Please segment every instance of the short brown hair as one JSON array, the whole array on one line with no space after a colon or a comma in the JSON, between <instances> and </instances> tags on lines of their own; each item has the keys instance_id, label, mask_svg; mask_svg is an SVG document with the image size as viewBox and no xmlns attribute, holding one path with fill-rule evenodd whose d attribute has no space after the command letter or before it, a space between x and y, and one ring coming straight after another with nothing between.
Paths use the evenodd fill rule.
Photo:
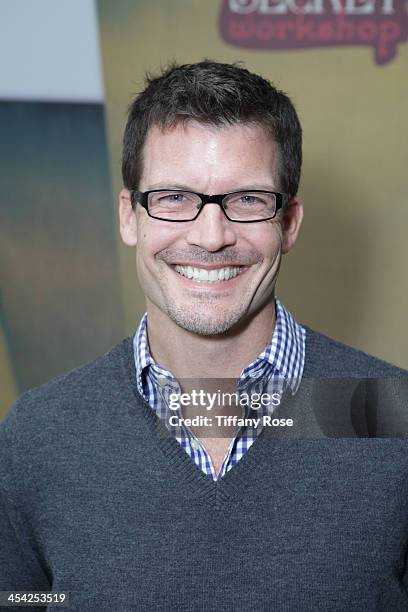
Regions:
<instances>
[{"instance_id":1,"label":"short brown hair","mask_svg":"<svg viewBox=\"0 0 408 612\"><path fill-rule=\"evenodd\" d=\"M129 189L138 189L142 172L143 154L143 147L148 130L155 124L163 128L170 128L181 122L191 120L214 126L232 125L240 122L260 124L271 132L280 149L279 181L281 189L290 196L296 195L299 186L302 158L302 129L294 106L289 97L264 78L247 70L238 64L228 64L207 60L198 63L181 65L173 64L157 77L146 75L146 88L138 94L130 106L123 142L122 173L124 186Z\"/></svg>"}]
</instances>

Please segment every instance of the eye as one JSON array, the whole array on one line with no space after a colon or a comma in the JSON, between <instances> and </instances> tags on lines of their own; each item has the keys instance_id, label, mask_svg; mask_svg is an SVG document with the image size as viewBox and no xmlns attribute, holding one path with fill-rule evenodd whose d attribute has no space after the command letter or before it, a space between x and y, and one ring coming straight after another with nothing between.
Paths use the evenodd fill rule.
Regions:
<instances>
[{"instance_id":1,"label":"eye","mask_svg":"<svg viewBox=\"0 0 408 612\"><path fill-rule=\"evenodd\" d=\"M249 204L262 203L263 201L262 199L258 197L253 195L243 194L240 199L241 202L245 204Z\"/></svg>"},{"instance_id":2,"label":"eye","mask_svg":"<svg viewBox=\"0 0 408 612\"><path fill-rule=\"evenodd\" d=\"M185 195L180 193L168 193L170 194L166 194L159 197L159 201L180 203L181 202L185 199Z\"/></svg>"},{"instance_id":3,"label":"eye","mask_svg":"<svg viewBox=\"0 0 408 612\"><path fill-rule=\"evenodd\" d=\"M232 206L236 206L242 208L242 209L247 208L258 208L263 207L267 205L267 201L261 194L247 193L241 193L231 198L230 203Z\"/></svg>"}]
</instances>

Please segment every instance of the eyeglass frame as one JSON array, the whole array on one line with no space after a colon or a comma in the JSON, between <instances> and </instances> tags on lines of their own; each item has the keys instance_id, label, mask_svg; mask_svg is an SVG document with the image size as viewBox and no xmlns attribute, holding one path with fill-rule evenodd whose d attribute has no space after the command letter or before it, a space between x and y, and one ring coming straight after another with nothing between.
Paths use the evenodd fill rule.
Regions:
<instances>
[{"instance_id":1,"label":"eyeglass frame","mask_svg":"<svg viewBox=\"0 0 408 612\"><path fill-rule=\"evenodd\" d=\"M236 223L250 223L266 221L274 219L278 213L290 199L289 195L278 192L254 189L252 190L241 190L220 194L209 195L182 189L156 189L143 192L136 190L130 190L131 202L132 209L135 210L137 201L144 208L149 216L154 219L159 220L178 223L188 222L196 220L206 204L211 203L218 204L221 208L226 218L230 221ZM275 195L276 205L274 216L263 219L242 220L230 219L223 205L223 199L227 196L240 193L266 193ZM189 193L197 196L201 199L201 203L198 209L196 216L191 219L166 219L152 215L149 211L148 206L148 198L151 193L161 193L159 192L182 193Z\"/></svg>"}]
</instances>

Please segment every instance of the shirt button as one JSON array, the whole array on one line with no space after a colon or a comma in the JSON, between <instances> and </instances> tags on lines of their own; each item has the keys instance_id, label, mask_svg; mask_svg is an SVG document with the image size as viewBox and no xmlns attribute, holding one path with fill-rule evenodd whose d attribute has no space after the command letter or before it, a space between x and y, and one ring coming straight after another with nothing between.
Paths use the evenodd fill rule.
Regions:
<instances>
[{"instance_id":1,"label":"shirt button","mask_svg":"<svg viewBox=\"0 0 408 612\"><path fill-rule=\"evenodd\" d=\"M167 386L168 382L168 380L164 377L159 377L157 380L158 384L162 387L163 387Z\"/></svg>"},{"instance_id":2,"label":"shirt button","mask_svg":"<svg viewBox=\"0 0 408 612\"><path fill-rule=\"evenodd\" d=\"M193 450L197 450L199 447L200 446L198 441L196 439L192 439L191 444L191 446Z\"/></svg>"}]
</instances>

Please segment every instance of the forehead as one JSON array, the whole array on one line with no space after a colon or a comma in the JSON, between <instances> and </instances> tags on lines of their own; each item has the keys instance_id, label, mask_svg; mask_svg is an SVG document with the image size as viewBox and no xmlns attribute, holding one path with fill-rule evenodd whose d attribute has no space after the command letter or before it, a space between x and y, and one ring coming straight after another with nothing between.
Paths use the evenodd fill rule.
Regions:
<instances>
[{"instance_id":1,"label":"forehead","mask_svg":"<svg viewBox=\"0 0 408 612\"><path fill-rule=\"evenodd\" d=\"M143 170L141 180L141 188L146 189L164 186L179 185L205 191L212 186L228 190L262 183L271 188L277 186L278 148L270 133L260 125L241 123L222 127L210 126L197 122L187 121L166 129L154 126L148 131L143 152Z\"/></svg>"}]
</instances>

